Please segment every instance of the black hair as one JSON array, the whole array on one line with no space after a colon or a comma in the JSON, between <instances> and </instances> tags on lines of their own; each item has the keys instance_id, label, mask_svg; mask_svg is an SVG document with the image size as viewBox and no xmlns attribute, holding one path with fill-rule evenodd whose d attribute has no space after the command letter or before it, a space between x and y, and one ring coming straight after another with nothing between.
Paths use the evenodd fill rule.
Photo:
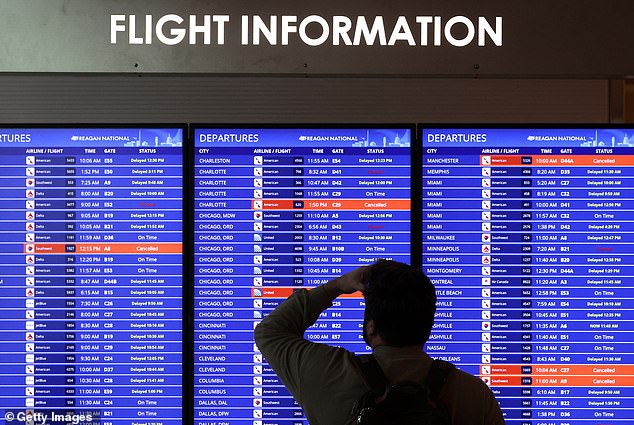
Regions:
<instances>
[{"instance_id":1,"label":"black hair","mask_svg":"<svg viewBox=\"0 0 634 425\"><path fill-rule=\"evenodd\" d=\"M437 299L434 287L430 280L423 272L403 263L389 260L379 260L365 270L363 278L365 286L363 293L365 300L365 320L374 320L379 335L387 345L399 347L418 345L422 346L428 339L433 325Z\"/></svg>"}]
</instances>

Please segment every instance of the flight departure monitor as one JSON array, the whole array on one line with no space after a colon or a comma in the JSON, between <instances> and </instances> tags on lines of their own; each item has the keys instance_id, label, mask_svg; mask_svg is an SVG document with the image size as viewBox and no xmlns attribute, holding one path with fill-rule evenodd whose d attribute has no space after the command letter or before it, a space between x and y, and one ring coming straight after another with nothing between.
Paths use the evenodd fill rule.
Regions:
<instances>
[{"instance_id":1,"label":"flight departure monitor","mask_svg":"<svg viewBox=\"0 0 634 425\"><path fill-rule=\"evenodd\" d=\"M194 354L195 399L194 420L197 425L226 424L234 425L275 424L286 425L306 423L301 410L263 358L253 341L253 327L296 289L314 287L362 265L370 264L380 257L410 263L410 153L412 130L408 128L238 128L198 127L193 130L195 145ZM334 301L335 306L307 332L307 339L344 347L357 352L365 352L367 348L361 337L362 299L358 295Z\"/></svg>"},{"instance_id":2,"label":"flight departure monitor","mask_svg":"<svg viewBox=\"0 0 634 425\"><path fill-rule=\"evenodd\" d=\"M0 133L0 193L2 200L0 224L0 380L0 423L21 423L182 424L182 156L183 128L1 128Z\"/></svg>"},{"instance_id":3,"label":"flight departure monitor","mask_svg":"<svg viewBox=\"0 0 634 425\"><path fill-rule=\"evenodd\" d=\"M426 128L422 129L423 268L435 284L439 297L435 328L426 349L433 356L450 360L465 370L481 377L496 394L509 424L613 424L634 422L634 347L632 343L634 296L634 129L546 128Z\"/></svg>"}]
</instances>

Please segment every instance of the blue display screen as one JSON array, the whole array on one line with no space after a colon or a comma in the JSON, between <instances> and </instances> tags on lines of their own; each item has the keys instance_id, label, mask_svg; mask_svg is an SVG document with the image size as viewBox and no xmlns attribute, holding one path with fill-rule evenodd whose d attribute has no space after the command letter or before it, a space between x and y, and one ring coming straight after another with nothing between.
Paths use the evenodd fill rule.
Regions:
<instances>
[{"instance_id":1,"label":"blue display screen","mask_svg":"<svg viewBox=\"0 0 634 425\"><path fill-rule=\"evenodd\" d=\"M481 377L497 395L508 424L594 424L631 423L634 419L633 385L634 275L634 130L614 129L436 129L422 130L422 212L423 268L435 284L439 297L435 329L426 347L430 355L450 360L464 370Z\"/></svg>"},{"instance_id":2,"label":"blue display screen","mask_svg":"<svg viewBox=\"0 0 634 425\"><path fill-rule=\"evenodd\" d=\"M27 423L182 424L182 268L183 130L179 128L0 128L0 315L0 424L15 421Z\"/></svg>"},{"instance_id":3,"label":"blue display screen","mask_svg":"<svg viewBox=\"0 0 634 425\"><path fill-rule=\"evenodd\" d=\"M307 425L301 409L266 362L252 339L254 326L298 288L312 288L379 258L419 264L436 285L438 304L435 325L426 349L431 356L448 360L487 383L500 401L508 425L598 425L634 422L634 287L634 129L570 128L423 128L417 147L409 127L196 127L191 130L191 168L185 168L183 128L0 128L0 425L33 417L32 423L179 424L192 421L197 425ZM368 353L361 333L364 304L360 293L339 298L305 334L307 339ZM194 324L190 333L183 333L183 321ZM184 168L192 180L183 181Z\"/></svg>"},{"instance_id":4,"label":"blue display screen","mask_svg":"<svg viewBox=\"0 0 634 425\"><path fill-rule=\"evenodd\" d=\"M411 130L404 128L376 129L351 128L329 129L198 128L194 130L195 155L194 310L194 422L199 425L224 424L238 425L306 423L300 408L262 357L253 341L253 327L297 288L314 287L362 265L370 264L380 257L410 263ZM335 300L335 304L306 334L307 339L345 347L354 352L365 352L368 348L361 338L360 326L363 314L362 297L356 295Z\"/></svg>"}]
</instances>

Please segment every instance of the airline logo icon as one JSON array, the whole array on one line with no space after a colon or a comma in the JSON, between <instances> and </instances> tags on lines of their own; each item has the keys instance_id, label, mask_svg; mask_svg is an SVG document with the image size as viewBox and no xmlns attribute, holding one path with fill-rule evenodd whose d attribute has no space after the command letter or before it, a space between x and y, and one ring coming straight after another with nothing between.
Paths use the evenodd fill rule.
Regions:
<instances>
[{"instance_id":1,"label":"airline logo icon","mask_svg":"<svg viewBox=\"0 0 634 425\"><path fill-rule=\"evenodd\" d=\"M262 241L262 237L261 234L257 233L254 233L253 236L254 242L260 242Z\"/></svg>"},{"instance_id":2,"label":"airline logo icon","mask_svg":"<svg viewBox=\"0 0 634 425\"><path fill-rule=\"evenodd\" d=\"M261 309L263 307L262 300L258 299L254 299L253 302L254 308Z\"/></svg>"},{"instance_id":3,"label":"airline logo icon","mask_svg":"<svg viewBox=\"0 0 634 425\"><path fill-rule=\"evenodd\" d=\"M486 276L490 276L491 274L491 267L485 266L486 267L482 267L482 275Z\"/></svg>"},{"instance_id":4,"label":"airline logo icon","mask_svg":"<svg viewBox=\"0 0 634 425\"><path fill-rule=\"evenodd\" d=\"M483 167L482 170L482 176L485 177L490 177L491 175L491 168L489 167Z\"/></svg>"},{"instance_id":5,"label":"airline logo icon","mask_svg":"<svg viewBox=\"0 0 634 425\"><path fill-rule=\"evenodd\" d=\"M27 200L25 205L26 209L35 209L35 202L31 200Z\"/></svg>"},{"instance_id":6,"label":"airline logo icon","mask_svg":"<svg viewBox=\"0 0 634 425\"><path fill-rule=\"evenodd\" d=\"M483 343L481 347L483 353L490 353L491 351L491 344L487 343Z\"/></svg>"},{"instance_id":7,"label":"airline logo icon","mask_svg":"<svg viewBox=\"0 0 634 425\"><path fill-rule=\"evenodd\" d=\"M491 227L490 223L482 223L482 231L486 232L490 232L491 231Z\"/></svg>"},{"instance_id":8,"label":"airline logo icon","mask_svg":"<svg viewBox=\"0 0 634 425\"><path fill-rule=\"evenodd\" d=\"M263 213L260 211L254 211L253 218L254 216L254 220L262 220L263 218Z\"/></svg>"},{"instance_id":9,"label":"airline logo icon","mask_svg":"<svg viewBox=\"0 0 634 425\"><path fill-rule=\"evenodd\" d=\"M25 282L26 286L34 286L34 278L32 277L26 277L26 278Z\"/></svg>"},{"instance_id":10,"label":"airline logo icon","mask_svg":"<svg viewBox=\"0 0 634 425\"><path fill-rule=\"evenodd\" d=\"M490 286L491 284L491 278L485 277L483 277L482 280L482 285L486 286Z\"/></svg>"},{"instance_id":11,"label":"airline logo icon","mask_svg":"<svg viewBox=\"0 0 634 425\"><path fill-rule=\"evenodd\" d=\"M491 179L485 178L483 178L482 181L482 187L489 188L491 187Z\"/></svg>"},{"instance_id":12,"label":"airline logo icon","mask_svg":"<svg viewBox=\"0 0 634 425\"><path fill-rule=\"evenodd\" d=\"M482 362L482 363L489 364L491 363L491 356L487 354L483 354L481 358Z\"/></svg>"},{"instance_id":13,"label":"airline logo icon","mask_svg":"<svg viewBox=\"0 0 634 425\"><path fill-rule=\"evenodd\" d=\"M253 183L254 187L258 187L259 188L263 187L263 180L259 178L255 178Z\"/></svg>"},{"instance_id":14,"label":"airline logo icon","mask_svg":"<svg viewBox=\"0 0 634 425\"><path fill-rule=\"evenodd\" d=\"M253 417L259 419L263 417L262 410L258 409L254 409L253 413Z\"/></svg>"},{"instance_id":15,"label":"airline logo icon","mask_svg":"<svg viewBox=\"0 0 634 425\"><path fill-rule=\"evenodd\" d=\"M490 320L491 318L491 314L489 310L483 310L482 313L482 319L485 320Z\"/></svg>"},{"instance_id":16,"label":"airline logo icon","mask_svg":"<svg viewBox=\"0 0 634 425\"><path fill-rule=\"evenodd\" d=\"M481 373L485 375L489 375L491 374L491 370L490 366L481 366Z\"/></svg>"},{"instance_id":17,"label":"airline logo icon","mask_svg":"<svg viewBox=\"0 0 634 425\"><path fill-rule=\"evenodd\" d=\"M482 253L483 253L487 254L491 252L491 246L489 245L482 245Z\"/></svg>"},{"instance_id":18,"label":"airline logo icon","mask_svg":"<svg viewBox=\"0 0 634 425\"><path fill-rule=\"evenodd\" d=\"M35 185L35 180L30 178L27 178L25 182L25 185L28 187L34 187Z\"/></svg>"},{"instance_id":19,"label":"airline logo icon","mask_svg":"<svg viewBox=\"0 0 634 425\"><path fill-rule=\"evenodd\" d=\"M487 200L483 200L482 203L482 209L485 209L490 210L491 208L491 201Z\"/></svg>"},{"instance_id":20,"label":"airline logo icon","mask_svg":"<svg viewBox=\"0 0 634 425\"><path fill-rule=\"evenodd\" d=\"M487 242L491 241L491 235L486 233L483 233L482 236L482 242Z\"/></svg>"},{"instance_id":21,"label":"airline logo icon","mask_svg":"<svg viewBox=\"0 0 634 425\"><path fill-rule=\"evenodd\" d=\"M27 233L25 238L26 240L26 242L35 242L35 234L33 233Z\"/></svg>"},{"instance_id":22,"label":"airline logo icon","mask_svg":"<svg viewBox=\"0 0 634 425\"><path fill-rule=\"evenodd\" d=\"M482 341L485 342L490 342L491 340L491 334L487 332L483 332L482 335Z\"/></svg>"},{"instance_id":23,"label":"airline logo icon","mask_svg":"<svg viewBox=\"0 0 634 425\"><path fill-rule=\"evenodd\" d=\"M25 192L26 199L27 198L31 198L29 199L35 198L35 191L32 189L27 189Z\"/></svg>"},{"instance_id":24,"label":"airline logo icon","mask_svg":"<svg viewBox=\"0 0 634 425\"><path fill-rule=\"evenodd\" d=\"M262 177L263 175L263 168L259 167L255 167L254 170L254 176L257 177Z\"/></svg>"},{"instance_id":25,"label":"airline logo icon","mask_svg":"<svg viewBox=\"0 0 634 425\"><path fill-rule=\"evenodd\" d=\"M254 209L258 210L262 210L263 208L263 204L261 200L254 200L253 203Z\"/></svg>"},{"instance_id":26,"label":"airline logo icon","mask_svg":"<svg viewBox=\"0 0 634 425\"><path fill-rule=\"evenodd\" d=\"M261 253L262 251L262 249L261 245L255 245L254 244L253 249L255 253Z\"/></svg>"},{"instance_id":27,"label":"airline logo icon","mask_svg":"<svg viewBox=\"0 0 634 425\"><path fill-rule=\"evenodd\" d=\"M482 198L489 199L491 198L491 190L489 189L483 189L482 192Z\"/></svg>"},{"instance_id":28,"label":"airline logo icon","mask_svg":"<svg viewBox=\"0 0 634 425\"><path fill-rule=\"evenodd\" d=\"M489 156L482 156L481 159L481 165L485 165L486 166L491 165L491 157Z\"/></svg>"},{"instance_id":29,"label":"airline logo icon","mask_svg":"<svg viewBox=\"0 0 634 425\"><path fill-rule=\"evenodd\" d=\"M262 273L262 269L259 267L254 267L254 272L253 274L257 275L261 275Z\"/></svg>"},{"instance_id":30,"label":"airline logo icon","mask_svg":"<svg viewBox=\"0 0 634 425\"><path fill-rule=\"evenodd\" d=\"M491 220L491 213L487 211L483 211L482 214L482 220L489 221L487 220Z\"/></svg>"},{"instance_id":31,"label":"airline logo icon","mask_svg":"<svg viewBox=\"0 0 634 425\"><path fill-rule=\"evenodd\" d=\"M254 265L255 264L261 265L263 262L263 257L260 255L255 255L253 258Z\"/></svg>"},{"instance_id":32,"label":"airline logo icon","mask_svg":"<svg viewBox=\"0 0 634 425\"><path fill-rule=\"evenodd\" d=\"M482 297L488 298L486 297L491 297L491 293L490 288L483 288L482 291Z\"/></svg>"},{"instance_id":33,"label":"airline logo icon","mask_svg":"<svg viewBox=\"0 0 634 425\"><path fill-rule=\"evenodd\" d=\"M35 175L35 168L31 167L27 167L26 170L26 176L29 177L34 177Z\"/></svg>"},{"instance_id":34,"label":"airline logo icon","mask_svg":"<svg viewBox=\"0 0 634 425\"><path fill-rule=\"evenodd\" d=\"M482 256L482 264L490 264L491 262L491 256L484 255L486 256Z\"/></svg>"},{"instance_id":35,"label":"airline logo icon","mask_svg":"<svg viewBox=\"0 0 634 425\"><path fill-rule=\"evenodd\" d=\"M261 156L254 156L254 160L253 161L254 165L262 165L263 163L263 157Z\"/></svg>"},{"instance_id":36,"label":"airline logo icon","mask_svg":"<svg viewBox=\"0 0 634 425\"><path fill-rule=\"evenodd\" d=\"M253 197L256 198L261 199L263 197L263 193L261 189L255 189L253 193L254 193Z\"/></svg>"},{"instance_id":37,"label":"airline logo icon","mask_svg":"<svg viewBox=\"0 0 634 425\"><path fill-rule=\"evenodd\" d=\"M483 331L487 331L491 330L491 326L490 322L482 322L482 329Z\"/></svg>"},{"instance_id":38,"label":"airline logo icon","mask_svg":"<svg viewBox=\"0 0 634 425\"><path fill-rule=\"evenodd\" d=\"M482 308L485 309L490 309L491 307L491 305L490 300L482 300Z\"/></svg>"},{"instance_id":39,"label":"airline logo icon","mask_svg":"<svg viewBox=\"0 0 634 425\"><path fill-rule=\"evenodd\" d=\"M254 359L254 363L261 363L263 362L263 358L262 354L254 354L253 359Z\"/></svg>"},{"instance_id":40,"label":"airline logo icon","mask_svg":"<svg viewBox=\"0 0 634 425\"><path fill-rule=\"evenodd\" d=\"M253 395L256 396L262 396L263 394L263 389L260 387L254 387L253 390Z\"/></svg>"},{"instance_id":41,"label":"airline logo icon","mask_svg":"<svg viewBox=\"0 0 634 425\"><path fill-rule=\"evenodd\" d=\"M254 231L262 231L263 229L263 224L259 222L255 222L253 227Z\"/></svg>"},{"instance_id":42,"label":"airline logo icon","mask_svg":"<svg viewBox=\"0 0 634 425\"><path fill-rule=\"evenodd\" d=\"M262 277L255 277L254 276L253 281L254 286L262 286L263 282L263 281Z\"/></svg>"},{"instance_id":43,"label":"airline logo icon","mask_svg":"<svg viewBox=\"0 0 634 425\"><path fill-rule=\"evenodd\" d=\"M36 161L35 156L26 156L26 165L35 165Z\"/></svg>"}]
</instances>

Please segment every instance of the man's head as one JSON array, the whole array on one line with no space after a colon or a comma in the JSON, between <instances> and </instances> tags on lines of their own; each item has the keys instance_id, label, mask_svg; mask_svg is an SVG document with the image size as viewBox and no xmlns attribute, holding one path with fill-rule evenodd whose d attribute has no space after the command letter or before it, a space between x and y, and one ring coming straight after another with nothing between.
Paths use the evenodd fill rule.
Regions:
<instances>
[{"instance_id":1,"label":"man's head","mask_svg":"<svg viewBox=\"0 0 634 425\"><path fill-rule=\"evenodd\" d=\"M376 336L380 337L380 341L385 345L398 347L409 346L422 346L428 339L433 325L436 308L436 296L434 286L423 272L417 270L406 264L388 260L381 260L365 269L363 278L365 286L363 293L365 298L364 336L365 342L372 346L371 341L377 341Z\"/></svg>"}]
</instances>

